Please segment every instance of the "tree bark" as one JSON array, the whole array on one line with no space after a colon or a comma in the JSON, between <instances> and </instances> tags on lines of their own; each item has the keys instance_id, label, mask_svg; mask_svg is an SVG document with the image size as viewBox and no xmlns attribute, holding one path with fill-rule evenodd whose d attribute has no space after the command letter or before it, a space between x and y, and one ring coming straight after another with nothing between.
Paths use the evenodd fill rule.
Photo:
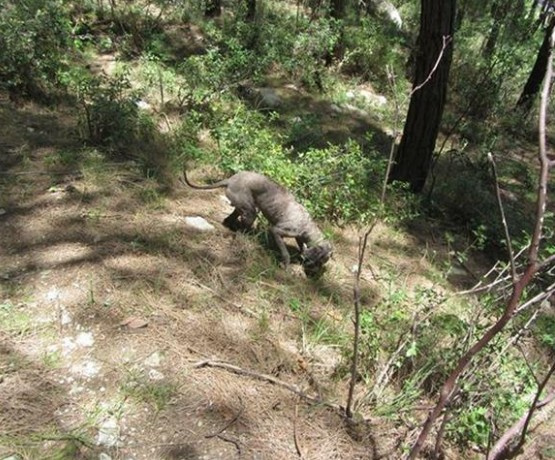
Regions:
<instances>
[{"instance_id":1,"label":"tree bark","mask_svg":"<svg viewBox=\"0 0 555 460\"><path fill-rule=\"evenodd\" d=\"M453 36L456 7L456 0L443 0L439 2L432 0L421 0L420 32L417 43L417 54L413 90L403 134L389 179L408 183L413 192L418 193L422 191L428 174L446 99L447 86L453 48L452 41L445 47L445 38Z\"/></svg>"},{"instance_id":2,"label":"tree bark","mask_svg":"<svg viewBox=\"0 0 555 460\"><path fill-rule=\"evenodd\" d=\"M246 5L247 9L245 17L246 21L252 22L255 18L256 14L256 0L246 0Z\"/></svg>"},{"instance_id":3,"label":"tree bark","mask_svg":"<svg viewBox=\"0 0 555 460\"><path fill-rule=\"evenodd\" d=\"M528 79L519 98L516 105L522 112L527 113L531 110L534 100L540 89L547 69L547 65L550 48L550 41L555 25L555 17L553 17L545 31L544 39L537 55L536 60Z\"/></svg>"},{"instance_id":4,"label":"tree bark","mask_svg":"<svg viewBox=\"0 0 555 460\"><path fill-rule=\"evenodd\" d=\"M205 9L205 17L212 18L217 17L221 15L221 0L206 0Z\"/></svg>"}]
</instances>

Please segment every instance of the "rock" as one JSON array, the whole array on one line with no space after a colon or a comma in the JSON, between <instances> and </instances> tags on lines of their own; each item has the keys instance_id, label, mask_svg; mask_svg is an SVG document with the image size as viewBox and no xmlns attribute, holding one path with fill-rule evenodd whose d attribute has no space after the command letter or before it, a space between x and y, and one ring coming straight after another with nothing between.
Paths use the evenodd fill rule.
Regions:
<instances>
[{"instance_id":1,"label":"rock","mask_svg":"<svg viewBox=\"0 0 555 460\"><path fill-rule=\"evenodd\" d=\"M97 375L101 369L101 365L94 361L90 360L79 363L75 364L71 367L71 372L82 377L91 378Z\"/></svg>"},{"instance_id":2,"label":"rock","mask_svg":"<svg viewBox=\"0 0 555 460\"><path fill-rule=\"evenodd\" d=\"M144 364L147 366L152 367L156 367L160 366L161 360L161 355L159 351L153 353L144 360Z\"/></svg>"},{"instance_id":3,"label":"rock","mask_svg":"<svg viewBox=\"0 0 555 460\"><path fill-rule=\"evenodd\" d=\"M162 380L165 378L164 374L154 369L150 369L148 373L149 378L152 380L157 381Z\"/></svg>"},{"instance_id":4,"label":"rock","mask_svg":"<svg viewBox=\"0 0 555 460\"><path fill-rule=\"evenodd\" d=\"M361 100L365 104L376 107L381 107L387 105L387 98L384 96L373 92L366 89L359 89L355 90L351 90L346 93L347 99L356 100Z\"/></svg>"},{"instance_id":5,"label":"rock","mask_svg":"<svg viewBox=\"0 0 555 460\"><path fill-rule=\"evenodd\" d=\"M95 344L94 338L92 333L88 332L80 332L76 337L75 341L76 345L83 347L91 347Z\"/></svg>"},{"instance_id":6,"label":"rock","mask_svg":"<svg viewBox=\"0 0 555 460\"><path fill-rule=\"evenodd\" d=\"M212 231L216 228L203 218L198 216L186 216L185 219L185 224L199 231Z\"/></svg>"},{"instance_id":7,"label":"rock","mask_svg":"<svg viewBox=\"0 0 555 460\"><path fill-rule=\"evenodd\" d=\"M112 460L112 457L105 453L100 453L98 459L99 460Z\"/></svg>"},{"instance_id":8,"label":"rock","mask_svg":"<svg viewBox=\"0 0 555 460\"><path fill-rule=\"evenodd\" d=\"M99 431L97 437L96 444L100 446L113 447L117 445L119 436L119 429L117 421L114 417L110 417L103 421L99 428Z\"/></svg>"},{"instance_id":9,"label":"rock","mask_svg":"<svg viewBox=\"0 0 555 460\"><path fill-rule=\"evenodd\" d=\"M64 308L61 312L60 321L62 325L66 325L71 324L72 320L71 314L66 310Z\"/></svg>"},{"instance_id":10,"label":"rock","mask_svg":"<svg viewBox=\"0 0 555 460\"><path fill-rule=\"evenodd\" d=\"M137 107L142 110L150 110L151 106L146 101L142 100L138 100L136 103Z\"/></svg>"}]
</instances>

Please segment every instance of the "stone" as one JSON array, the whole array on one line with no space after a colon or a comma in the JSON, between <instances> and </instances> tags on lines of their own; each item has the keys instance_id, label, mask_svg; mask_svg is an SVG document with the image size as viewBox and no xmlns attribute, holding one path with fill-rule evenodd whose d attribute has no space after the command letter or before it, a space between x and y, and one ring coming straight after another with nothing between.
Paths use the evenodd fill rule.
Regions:
<instances>
[{"instance_id":1,"label":"stone","mask_svg":"<svg viewBox=\"0 0 555 460\"><path fill-rule=\"evenodd\" d=\"M212 231L216 228L203 218L198 216L186 216L185 221L186 225L200 231L206 232L207 231Z\"/></svg>"}]
</instances>

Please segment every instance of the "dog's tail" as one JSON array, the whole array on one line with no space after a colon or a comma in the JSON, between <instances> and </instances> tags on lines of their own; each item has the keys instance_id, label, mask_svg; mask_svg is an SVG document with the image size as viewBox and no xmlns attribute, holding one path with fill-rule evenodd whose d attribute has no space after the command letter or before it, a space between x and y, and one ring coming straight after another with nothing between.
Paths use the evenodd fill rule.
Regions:
<instances>
[{"instance_id":1,"label":"dog's tail","mask_svg":"<svg viewBox=\"0 0 555 460\"><path fill-rule=\"evenodd\" d=\"M185 169L183 172L183 178L185 183L190 187L195 189L206 190L221 188L226 187L228 184L228 179L224 179L220 181L216 182L212 184L203 185L199 185L191 183L187 176L187 173Z\"/></svg>"}]
</instances>

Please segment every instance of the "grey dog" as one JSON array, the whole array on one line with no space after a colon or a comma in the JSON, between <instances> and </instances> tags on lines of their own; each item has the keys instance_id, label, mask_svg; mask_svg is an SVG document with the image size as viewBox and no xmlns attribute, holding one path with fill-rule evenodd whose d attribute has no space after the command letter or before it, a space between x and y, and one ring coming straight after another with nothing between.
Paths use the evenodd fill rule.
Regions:
<instances>
[{"instance_id":1,"label":"grey dog","mask_svg":"<svg viewBox=\"0 0 555 460\"><path fill-rule=\"evenodd\" d=\"M295 238L301 252L302 264L306 275L313 278L318 277L323 273L325 264L332 255L332 246L326 239L309 214L305 207L298 203L290 191L263 175L255 172L243 171L223 180L207 185L197 185L190 182L185 171L184 176L185 181L191 188L206 190L210 189L225 188L225 193L235 210L222 222L225 226L234 231L247 231L251 229L259 211L266 217L270 224L270 230L280 251L284 266L288 267L290 263L290 255L282 238L287 237Z\"/></svg>"}]
</instances>

